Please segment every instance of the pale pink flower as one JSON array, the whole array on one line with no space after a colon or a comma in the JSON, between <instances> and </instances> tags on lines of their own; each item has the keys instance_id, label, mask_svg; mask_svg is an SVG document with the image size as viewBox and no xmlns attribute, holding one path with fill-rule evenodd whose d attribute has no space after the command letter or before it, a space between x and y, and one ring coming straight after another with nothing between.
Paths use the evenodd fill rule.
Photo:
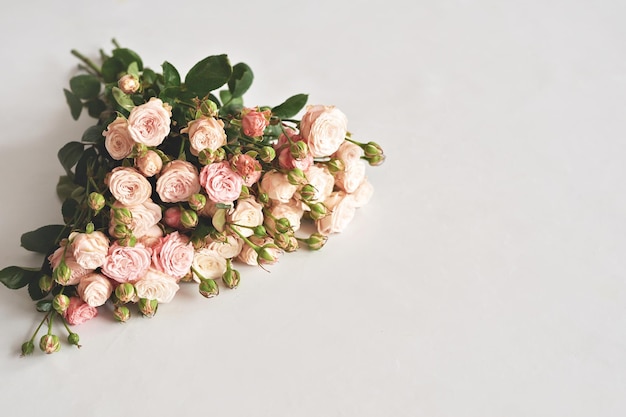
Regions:
<instances>
[{"instance_id":1,"label":"pale pink flower","mask_svg":"<svg viewBox=\"0 0 626 417\"><path fill-rule=\"evenodd\" d=\"M113 284L107 277L97 272L93 272L81 278L81 279L77 287L77 292L81 299L94 308L105 304L111 295L113 290Z\"/></svg>"},{"instance_id":2,"label":"pale pink flower","mask_svg":"<svg viewBox=\"0 0 626 417\"><path fill-rule=\"evenodd\" d=\"M271 113L270 111L266 111L260 112L254 109L244 109L243 113L242 124L242 130L244 134L250 137L255 137L262 136L265 129L269 124L269 117Z\"/></svg>"},{"instance_id":3,"label":"pale pink flower","mask_svg":"<svg viewBox=\"0 0 626 417\"><path fill-rule=\"evenodd\" d=\"M146 234L139 238L137 242L143 244L147 248L151 249L160 243L164 233L160 226L157 224L146 230Z\"/></svg>"},{"instance_id":4,"label":"pale pink flower","mask_svg":"<svg viewBox=\"0 0 626 417\"><path fill-rule=\"evenodd\" d=\"M102 133L105 138L105 147L111 157L116 160L120 160L128 157L131 153L135 144L134 140L132 139L128 130L128 121L123 117L118 117L108 125L106 130Z\"/></svg>"},{"instance_id":5,"label":"pale pink flower","mask_svg":"<svg viewBox=\"0 0 626 417\"><path fill-rule=\"evenodd\" d=\"M181 218L182 212L180 207L174 206L176 207L170 207L165 210L163 217L163 221L166 225L175 229L178 229L182 227Z\"/></svg>"},{"instance_id":6,"label":"pale pink flower","mask_svg":"<svg viewBox=\"0 0 626 417\"><path fill-rule=\"evenodd\" d=\"M157 98L152 97L149 101L132 109L128 118L129 130L131 137L135 142L154 147L160 145L170 132L171 118L171 106Z\"/></svg>"},{"instance_id":7,"label":"pale pink flower","mask_svg":"<svg viewBox=\"0 0 626 417\"><path fill-rule=\"evenodd\" d=\"M275 222L272 216L278 219L284 218L288 219L293 231L299 230L301 226L301 220L304 214L304 210L300 202L294 199L286 203L281 203L273 204L269 209L271 216L267 216L265 222L268 228L275 229Z\"/></svg>"},{"instance_id":8,"label":"pale pink flower","mask_svg":"<svg viewBox=\"0 0 626 417\"><path fill-rule=\"evenodd\" d=\"M182 129L180 133L188 133L190 142L190 150L193 155L197 156L199 152L205 149L214 151L226 144L227 138L224 128L224 123L222 120L211 117L204 116L190 122L187 127Z\"/></svg>"},{"instance_id":9,"label":"pale pink flower","mask_svg":"<svg viewBox=\"0 0 626 417\"><path fill-rule=\"evenodd\" d=\"M205 189L210 200L216 203L223 203L227 204L232 202L238 198L241 192L243 181L242 177L230 168L230 164L226 161L210 164L203 167L200 173L200 183Z\"/></svg>"},{"instance_id":10,"label":"pale pink flower","mask_svg":"<svg viewBox=\"0 0 626 417\"><path fill-rule=\"evenodd\" d=\"M134 168L126 167L115 167L108 175L106 179L107 184L114 198L119 202L127 206L140 205L149 199L152 193L152 186L145 177Z\"/></svg>"},{"instance_id":11,"label":"pale pink flower","mask_svg":"<svg viewBox=\"0 0 626 417\"><path fill-rule=\"evenodd\" d=\"M250 187L260 179L262 172L262 168L258 160L247 154L238 154L233 157L230 162L235 172L236 172L243 178L244 184L248 187Z\"/></svg>"},{"instance_id":12,"label":"pale pink flower","mask_svg":"<svg viewBox=\"0 0 626 417\"><path fill-rule=\"evenodd\" d=\"M201 279L218 279L226 272L227 266L227 260L220 253L215 250L207 248L201 248L195 252L192 264L192 270L193 274L192 277L196 282L200 282Z\"/></svg>"},{"instance_id":13,"label":"pale pink flower","mask_svg":"<svg viewBox=\"0 0 626 417\"><path fill-rule=\"evenodd\" d=\"M194 248L188 237L176 231L165 236L158 245L153 246L152 262L155 268L178 280L185 276L190 270L194 254Z\"/></svg>"},{"instance_id":14,"label":"pale pink flower","mask_svg":"<svg viewBox=\"0 0 626 417\"><path fill-rule=\"evenodd\" d=\"M134 284L137 297L152 300L156 300L160 303L168 303L172 300L179 289L180 288L177 282L177 280L163 272L153 268L149 268L145 275Z\"/></svg>"},{"instance_id":15,"label":"pale pink flower","mask_svg":"<svg viewBox=\"0 0 626 417\"><path fill-rule=\"evenodd\" d=\"M310 167L308 171L305 173L309 184L315 188L314 196L310 200L311 203L322 202L334 191L335 179L326 166L322 164L317 164ZM303 205L304 210L309 210L308 206Z\"/></svg>"},{"instance_id":16,"label":"pale pink flower","mask_svg":"<svg viewBox=\"0 0 626 417\"><path fill-rule=\"evenodd\" d=\"M292 198L297 190L297 186L290 184L286 174L276 171L270 171L265 173L261 180L261 187L268 195L270 199L275 200L279 202L286 203Z\"/></svg>"},{"instance_id":17,"label":"pale pink flower","mask_svg":"<svg viewBox=\"0 0 626 417\"><path fill-rule=\"evenodd\" d=\"M149 150L146 154L140 157L135 158L135 166L141 173L143 175L147 177L151 177L157 174L162 170L163 162L159 154L152 150Z\"/></svg>"},{"instance_id":18,"label":"pale pink flower","mask_svg":"<svg viewBox=\"0 0 626 417\"><path fill-rule=\"evenodd\" d=\"M374 189L372 184L365 178L359 186L352 195L355 207L359 208L363 206L368 203L374 193Z\"/></svg>"},{"instance_id":19,"label":"pale pink flower","mask_svg":"<svg viewBox=\"0 0 626 417\"><path fill-rule=\"evenodd\" d=\"M140 87L139 81L134 75L128 74L123 75L118 81L118 87L126 94L132 94L138 91Z\"/></svg>"},{"instance_id":20,"label":"pale pink flower","mask_svg":"<svg viewBox=\"0 0 626 417\"><path fill-rule=\"evenodd\" d=\"M70 297L70 302L67 310L62 314L69 325L79 325L97 316L98 314L97 308L91 306L78 297Z\"/></svg>"},{"instance_id":21,"label":"pale pink flower","mask_svg":"<svg viewBox=\"0 0 626 417\"><path fill-rule=\"evenodd\" d=\"M120 283L133 282L143 276L151 264L151 250L146 248L143 244L138 243L133 246L121 246L118 242L114 242L109 249L109 253L102 268L102 273L108 277Z\"/></svg>"},{"instance_id":22,"label":"pale pink flower","mask_svg":"<svg viewBox=\"0 0 626 417\"><path fill-rule=\"evenodd\" d=\"M91 233L82 233L74 232L69 235L69 239L71 243L72 253L75 260L81 267L88 270L92 270L102 266L107 255L110 243L108 237L103 233L99 231L94 231Z\"/></svg>"},{"instance_id":23,"label":"pale pink flower","mask_svg":"<svg viewBox=\"0 0 626 417\"><path fill-rule=\"evenodd\" d=\"M172 203L186 201L194 194L199 192L201 188L197 169L192 163L180 160L175 160L168 163L162 170L156 183L156 191L163 202Z\"/></svg>"},{"instance_id":24,"label":"pale pink flower","mask_svg":"<svg viewBox=\"0 0 626 417\"><path fill-rule=\"evenodd\" d=\"M349 164L346 164L345 169L336 173L335 178L335 184L337 188L348 193L353 193L358 188L365 178L366 172L366 163L362 160L358 160Z\"/></svg>"},{"instance_id":25,"label":"pale pink flower","mask_svg":"<svg viewBox=\"0 0 626 417\"><path fill-rule=\"evenodd\" d=\"M348 194L343 191L335 191L324 202L324 203L329 211L328 215L316 221L316 227L319 233L326 235L342 232L353 219L356 211L352 195Z\"/></svg>"},{"instance_id":26,"label":"pale pink flower","mask_svg":"<svg viewBox=\"0 0 626 417\"><path fill-rule=\"evenodd\" d=\"M161 207L155 203L150 199L141 204L131 206L127 206L118 202L113 204L113 208L126 208L131 212L132 218L128 226L129 228L137 239L141 238L147 234L152 230L154 226L158 224L162 217ZM113 217L113 212L111 212L111 218L109 232L111 235L115 225L115 220Z\"/></svg>"},{"instance_id":27,"label":"pale pink flower","mask_svg":"<svg viewBox=\"0 0 626 417\"><path fill-rule=\"evenodd\" d=\"M94 271L91 269L86 269L79 265L73 255L71 248L65 249L65 247L59 247L55 252L48 257L48 259L53 270L57 268L63 258L71 273L69 280L65 282L56 281L60 284L66 286L76 285L82 277Z\"/></svg>"},{"instance_id":28,"label":"pale pink flower","mask_svg":"<svg viewBox=\"0 0 626 417\"><path fill-rule=\"evenodd\" d=\"M300 159L294 158L291 152L289 147L286 147L280 151L278 159L279 164L281 168L289 170L296 168L300 169L304 171L308 170L312 165L314 161L313 155L309 152L305 157Z\"/></svg>"},{"instance_id":29,"label":"pale pink flower","mask_svg":"<svg viewBox=\"0 0 626 417\"><path fill-rule=\"evenodd\" d=\"M243 240L238 235L234 234L227 234L223 239L217 240L213 240L209 238L207 240L206 248L213 250L220 254L220 255L226 259L234 258L241 252L243 245Z\"/></svg>"},{"instance_id":30,"label":"pale pink flower","mask_svg":"<svg viewBox=\"0 0 626 417\"><path fill-rule=\"evenodd\" d=\"M229 213L228 217L229 223L232 223L243 236L247 237L253 234L251 227L255 227L263 224L264 217L263 212L263 205L256 201L254 197L248 197L237 200L236 202L234 210ZM242 227L236 227L238 226L244 226Z\"/></svg>"},{"instance_id":31,"label":"pale pink flower","mask_svg":"<svg viewBox=\"0 0 626 417\"><path fill-rule=\"evenodd\" d=\"M309 148L314 157L322 157L329 156L336 152L345 139L347 132L347 116L334 106L313 105L309 105L301 120L300 127L300 132L304 138L308 141Z\"/></svg>"},{"instance_id":32,"label":"pale pink flower","mask_svg":"<svg viewBox=\"0 0 626 417\"><path fill-rule=\"evenodd\" d=\"M363 155L363 151L361 147L357 145L352 142L345 140L340 146L336 152L332 155L335 159L339 159L346 165L348 165L359 161Z\"/></svg>"}]
</instances>

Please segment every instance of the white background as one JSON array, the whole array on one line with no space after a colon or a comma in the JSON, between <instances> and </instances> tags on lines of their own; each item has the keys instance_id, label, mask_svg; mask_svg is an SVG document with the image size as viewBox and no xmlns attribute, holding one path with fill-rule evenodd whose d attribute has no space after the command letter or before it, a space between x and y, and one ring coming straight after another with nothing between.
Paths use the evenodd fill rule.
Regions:
<instances>
[{"instance_id":1,"label":"white background","mask_svg":"<svg viewBox=\"0 0 626 417\"><path fill-rule=\"evenodd\" d=\"M64 344L60 353L19 358L19 349L40 318L25 290L0 289L0 397L4 415L301 416L402 416L455 417L624 416L626 412L626 200L624 193L626 142L626 4L622 1L398 1L221 1L71 1L12 2L0 13L1 63L0 194L2 198L0 266L35 266L41 261L18 246L21 233L62 220L54 186L62 170L55 153L66 142L78 139L91 120L72 121L62 92L77 69L72 47L94 58L100 48L110 52L112 37L141 55L146 65L157 70L166 59L183 73L207 55L227 53L233 62L248 62L256 77L245 104L276 105L295 93L309 93L309 103L334 104L346 113L355 139L380 142L389 157L384 165L367 171L377 192L342 235L333 236L323 251L288 254L269 271L243 267L240 287L207 301L189 284L152 319L134 318L125 325L114 323L105 309L98 318L77 328L83 347L79 350Z\"/></svg>"}]
</instances>

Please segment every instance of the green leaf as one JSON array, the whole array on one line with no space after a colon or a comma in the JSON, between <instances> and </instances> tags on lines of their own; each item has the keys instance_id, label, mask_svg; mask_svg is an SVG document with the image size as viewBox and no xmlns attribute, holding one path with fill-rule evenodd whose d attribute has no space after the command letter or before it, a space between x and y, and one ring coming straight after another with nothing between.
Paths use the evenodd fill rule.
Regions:
<instances>
[{"instance_id":1,"label":"green leaf","mask_svg":"<svg viewBox=\"0 0 626 417\"><path fill-rule=\"evenodd\" d=\"M241 111L244 107L243 102L243 98L239 97L233 98L228 90L220 90L220 97L223 103L224 103L220 109L219 112L221 116L225 116L229 114L235 114Z\"/></svg>"},{"instance_id":2,"label":"green leaf","mask_svg":"<svg viewBox=\"0 0 626 417\"><path fill-rule=\"evenodd\" d=\"M228 87L231 94L233 98L241 97L250 87L252 83L254 78L253 73L251 69L247 64L243 63L238 63L233 67L232 74L228 82Z\"/></svg>"},{"instance_id":3,"label":"green leaf","mask_svg":"<svg viewBox=\"0 0 626 417\"><path fill-rule=\"evenodd\" d=\"M74 182L78 185L85 187L89 180L89 176L94 174L98 169L100 165L98 162L98 153L94 147L89 147L84 151L82 156L76 165L75 171Z\"/></svg>"},{"instance_id":4,"label":"green leaf","mask_svg":"<svg viewBox=\"0 0 626 417\"><path fill-rule=\"evenodd\" d=\"M73 119L76 120L78 119L81 113L82 109L82 103L80 99L70 91L66 89L63 89L66 99L67 104L70 108L71 114Z\"/></svg>"},{"instance_id":5,"label":"green leaf","mask_svg":"<svg viewBox=\"0 0 626 417\"><path fill-rule=\"evenodd\" d=\"M185 78L185 83L188 89L194 93L199 97L203 97L207 95L212 91L222 86L227 83L231 75L232 71L227 55L223 54L208 57L198 62L190 69Z\"/></svg>"},{"instance_id":6,"label":"green leaf","mask_svg":"<svg viewBox=\"0 0 626 417\"><path fill-rule=\"evenodd\" d=\"M114 57L121 61L124 69L128 68L133 62L137 62L137 67L140 72L143 68L143 63L141 59L138 54L131 50L127 48L117 48L112 51L113 57Z\"/></svg>"},{"instance_id":7,"label":"green leaf","mask_svg":"<svg viewBox=\"0 0 626 417\"><path fill-rule=\"evenodd\" d=\"M102 100L98 98L87 101L86 103L85 103L90 117L98 119L100 116L107 108L106 103Z\"/></svg>"},{"instance_id":8,"label":"green leaf","mask_svg":"<svg viewBox=\"0 0 626 417\"><path fill-rule=\"evenodd\" d=\"M271 109L274 116L281 118L289 118L295 116L305 105L308 99L308 94L298 94L288 98L285 102Z\"/></svg>"},{"instance_id":9,"label":"green leaf","mask_svg":"<svg viewBox=\"0 0 626 417\"><path fill-rule=\"evenodd\" d=\"M142 83L145 85L153 85L157 78L157 74L152 70L147 68L143 70L142 78Z\"/></svg>"},{"instance_id":10,"label":"green leaf","mask_svg":"<svg viewBox=\"0 0 626 417\"><path fill-rule=\"evenodd\" d=\"M163 75L165 87L177 87L181 85L181 80L180 75L176 68L171 64L166 61L162 65L163 71Z\"/></svg>"},{"instance_id":11,"label":"green leaf","mask_svg":"<svg viewBox=\"0 0 626 417\"><path fill-rule=\"evenodd\" d=\"M34 269L30 269L14 266L10 266L5 268L0 271L0 281L7 287L11 289L18 289L28 285L31 281L37 277L39 270Z\"/></svg>"},{"instance_id":12,"label":"green leaf","mask_svg":"<svg viewBox=\"0 0 626 417\"><path fill-rule=\"evenodd\" d=\"M81 142L72 141L63 146L58 152L58 158L61 164L64 168L67 174L70 175L72 167L79 161L83 153L84 149L84 144L80 143Z\"/></svg>"},{"instance_id":13,"label":"green leaf","mask_svg":"<svg viewBox=\"0 0 626 417\"><path fill-rule=\"evenodd\" d=\"M78 201L72 198L68 198L63 202L62 209L62 215L65 222L68 223L73 219L77 211L78 211L79 205Z\"/></svg>"},{"instance_id":14,"label":"green leaf","mask_svg":"<svg viewBox=\"0 0 626 417\"><path fill-rule=\"evenodd\" d=\"M122 90L117 87L112 87L112 94L117 103L123 108L128 111L132 110L135 106L131 96L125 94Z\"/></svg>"},{"instance_id":15,"label":"green leaf","mask_svg":"<svg viewBox=\"0 0 626 417\"><path fill-rule=\"evenodd\" d=\"M127 73L133 76L137 79L139 79L139 70L137 62L134 61L129 65L127 69Z\"/></svg>"},{"instance_id":16,"label":"green leaf","mask_svg":"<svg viewBox=\"0 0 626 417\"><path fill-rule=\"evenodd\" d=\"M60 238L62 238L61 234L65 231L66 227L65 225L47 225L26 233L21 236L21 246L29 251L45 254L47 254L56 247Z\"/></svg>"},{"instance_id":17,"label":"green leaf","mask_svg":"<svg viewBox=\"0 0 626 417\"><path fill-rule=\"evenodd\" d=\"M43 298L49 294L49 291L46 292L42 291L39 285L39 279L41 276L40 274L39 276L32 280L28 285L28 293L32 300L39 300Z\"/></svg>"},{"instance_id":18,"label":"green leaf","mask_svg":"<svg viewBox=\"0 0 626 417\"><path fill-rule=\"evenodd\" d=\"M95 125L86 129L82 136L81 141L87 143L97 143L102 141L104 137L102 136L103 130L103 125Z\"/></svg>"},{"instance_id":19,"label":"green leaf","mask_svg":"<svg viewBox=\"0 0 626 417\"><path fill-rule=\"evenodd\" d=\"M70 176L65 175L59 177L59 181L57 182L56 191L58 196L61 200L65 200L70 197L72 193L79 185L75 184Z\"/></svg>"},{"instance_id":20,"label":"green leaf","mask_svg":"<svg viewBox=\"0 0 626 417\"><path fill-rule=\"evenodd\" d=\"M97 97L100 91L100 82L98 78L93 75L89 74L81 74L74 77L70 79L70 89L78 98L83 99L92 99Z\"/></svg>"},{"instance_id":21,"label":"green leaf","mask_svg":"<svg viewBox=\"0 0 626 417\"><path fill-rule=\"evenodd\" d=\"M225 227L226 219L226 214L227 210L223 208L218 208L212 218L212 223L215 229L219 232L223 232Z\"/></svg>"},{"instance_id":22,"label":"green leaf","mask_svg":"<svg viewBox=\"0 0 626 417\"><path fill-rule=\"evenodd\" d=\"M125 68L127 67L120 59L116 58L111 58L104 60L101 69L104 81L107 83L117 82L120 77L120 74L124 72Z\"/></svg>"},{"instance_id":23,"label":"green leaf","mask_svg":"<svg viewBox=\"0 0 626 417\"><path fill-rule=\"evenodd\" d=\"M42 300L36 303L36 310L43 313L51 311L52 307L52 301L50 300Z\"/></svg>"}]
</instances>

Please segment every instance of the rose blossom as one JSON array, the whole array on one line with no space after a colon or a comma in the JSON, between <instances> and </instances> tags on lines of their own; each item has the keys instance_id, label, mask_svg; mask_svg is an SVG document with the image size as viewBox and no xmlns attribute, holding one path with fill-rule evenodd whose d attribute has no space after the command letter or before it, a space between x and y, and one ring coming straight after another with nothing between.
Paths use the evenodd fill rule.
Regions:
<instances>
[{"instance_id":1,"label":"rose blossom","mask_svg":"<svg viewBox=\"0 0 626 417\"><path fill-rule=\"evenodd\" d=\"M134 76L130 74L126 74L118 80L118 87L126 94L132 94L138 91L140 84L138 79Z\"/></svg>"},{"instance_id":2,"label":"rose blossom","mask_svg":"<svg viewBox=\"0 0 626 417\"><path fill-rule=\"evenodd\" d=\"M82 277L93 271L93 269L86 269L79 265L75 259L70 248L66 251L64 246L57 248L54 253L49 256L48 259L53 270L58 267L64 257L65 263L71 272L70 279L66 282L62 282L56 281L60 284L66 286L76 285Z\"/></svg>"},{"instance_id":3,"label":"rose blossom","mask_svg":"<svg viewBox=\"0 0 626 417\"><path fill-rule=\"evenodd\" d=\"M269 124L269 116L271 113L270 111L266 111L260 112L254 109L244 109L243 113L242 124L242 130L244 134L250 137L257 137L263 135L264 130Z\"/></svg>"},{"instance_id":4,"label":"rose blossom","mask_svg":"<svg viewBox=\"0 0 626 417\"><path fill-rule=\"evenodd\" d=\"M242 177L230 168L230 164L226 161L210 164L203 167L200 173L200 183L205 189L210 200L216 203L231 203L239 197L243 183Z\"/></svg>"},{"instance_id":5,"label":"rose blossom","mask_svg":"<svg viewBox=\"0 0 626 417\"><path fill-rule=\"evenodd\" d=\"M300 132L308 142L309 148L314 157L323 157L331 155L336 152L344 140L347 133L347 116L334 106L313 105L309 105L301 120L300 127Z\"/></svg>"},{"instance_id":6,"label":"rose blossom","mask_svg":"<svg viewBox=\"0 0 626 417\"><path fill-rule=\"evenodd\" d=\"M282 150L285 147L289 147L292 141L304 140L304 138L300 135L293 129L287 126L283 126L283 131L278 138L277 142L274 145L275 150L278 151Z\"/></svg>"},{"instance_id":7,"label":"rose blossom","mask_svg":"<svg viewBox=\"0 0 626 417\"><path fill-rule=\"evenodd\" d=\"M111 295L113 290L113 285L107 277L97 272L92 272L81 279L77 287L78 296L88 304L93 307L97 307L103 305Z\"/></svg>"},{"instance_id":8,"label":"rose blossom","mask_svg":"<svg viewBox=\"0 0 626 417\"><path fill-rule=\"evenodd\" d=\"M121 160L129 156L131 153L135 144L129 133L127 120L123 117L117 117L114 121L110 123L102 134L105 138L105 148L113 159L117 160Z\"/></svg>"},{"instance_id":9,"label":"rose blossom","mask_svg":"<svg viewBox=\"0 0 626 417\"><path fill-rule=\"evenodd\" d=\"M326 166L319 164L311 167L306 173L308 181L315 189L315 193L310 202L320 202L325 200L333 191L335 183L335 179ZM303 205L304 210L309 210L308 206Z\"/></svg>"},{"instance_id":10,"label":"rose blossom","mask_svg":"<svg viewBox=\"0 0 626 417\"><path fill-rule=\"evenodd\" d=\"M72 253L77 263L84 269L96 269L102 265L108 253L109 245L109 239L105 234L99 231L94 231L91 233L82 233L74 232L69 235L69 239L71 243Z\"/></svg>"},{"instance_id":11,"label":"rose blossom","mask_svg":"<svg viewBox=\"0 0 626 417\"><path fill-rule=\"evenodd\" d=\"M138 298L144 298L150 300L156 300L160 303L167 303L171 301L179 289L180 288L176 280L165 273L150 267L145 275L134 284L136 294Z\"/></svg>"},{"instance_id":12,"label":"rose blossom","mask_svg":"<svg viewBox=\"0 0 626 417\"><path fill-rule=\"evenodd\" d=\"M176 231L169 234L164 237L161 242L153 247L152 261L155 268L170 276L174 279L179 280L189 272L193 260L194 252L194 247L187 237Z\"/></svg>"},{"instance_id":13,"label":"rose blossom","mask_svg":"<svg viewBox=\"0 0 626 417\"><path fill-rule=\"evenodd\" d=\"M347 140L342 143L337 151L333 155L333 157L342 161L346 165L348 165L359 161L363 155L363 151L361 147Z\"/></svg>"},{"instance_id":14,"label":"rose blossom","mask_svg":"<svg viewBox=\"0 0 626 417\"><path fill-rule=\"evenodd\" d=\"M196 282L200 282L201 279L219 279L226 271L227 267L227 263L226 259L216 251L208 248L202 248L195 252L192 265L193 278Z\"/></svg>"},{"instance_id":15,"label":"rose blossom","mask_svg":"<svg viewBox=\"0 0 626 417\"><path fill-rule=\"evenodd\" d=\"M192 195L199 192L201 188L199 180L198 172L195 166L189 162L180 160L175 160L170 162L163 168L159 177L156 183L156 191L163 202L171 203L185 201Z\"/></svg>"},{"instance_id":16,"label":"rose blossom","mask_svg":"<svg viewBox=\"0 0 626 417\"><path fill-rule=\"evenodd\" d=\"M190 150L193 155L198 156L199 152L205 149L208 149L214 151L226 144L227 138L224 128L224 121L211 117L204 116L189 123L187 127L182 129L180 133L188 133L190 142Z\"/></svg>"},{"instance_id":17,"label":"rose blossom","mask_svg":"<svg viewBox=\"0 0 626 417\"><path fill-rule=\"evenodd\" d=\"M355 207L359 208L363 206L368 203L372 196L374 192L373 185L365 178L359 186L352 195Z\"/></svg>"},{"instance_id":18,"label":"rose blossom","mask_svg":"<svg viewBox=\"0 0 626 417\"><path fill-rule=\"evenodd\" d=\"M151 227L147 230L145 235L138 239L138 243L142 244L147 248L151 249L155 246L160 243L163 236L163 231L158 224Z\"/></svg>"},{"instance_id":19,"label":"rose blossom","mask_svg":"<svg viewBox=\"0 0 626 417\"><path fill-rule=\"evenodd\" d=\"M175 229L181 228L182 224L181 219L182 212L180 207L170 207L165 210L163 217L163 221L166 225Z\"/></svg>"},{"instance_id":20,"label":"rose blossom","mask_svg":"<svg viewBox=\"0 0 626 417\"><path fill-rule=\"evenodd\" d=\"M150 199L144 202L144 203L132 206L126 206L118 202L113 204L113 208L126 208L131 212L132 218L128 226L134 236L138 239L148 234L151 229L161 220L162 214L160 206L155 203ZM111 211L111 217L109 229L109 233L111 234L115 226L115 220L113 215L113 211Z\"/></svg>"},{"instance_id":21,"label":"rose blossom","mask_svg":"<svg viewBox=\"0 0 626 417\"><path fill-rule=\"evenodd\" d=\"M231 159L231 164L234 170L243 178L244 184L248 187L250 187L260 179L262 172L262 168L260 164L256 159L249 155L245 154L238 154Z\"/></svg>"},{"instance_id":22,"label":"rose blossom","mask_svg":"<svg viewBox=\"0 0 626 417\"><path fill-rule=\"evenodd\" d=\"M63 316L67 322L71 325L79 325L97 316L98 314L97 308L91 306L78 297L70 297L70 301L69 305L67 309L63 314Z\"/></svg>"},{"instance_id":23,"label":"rose blossom","mask_svg":"<svg viewBox=\"0 0 626 417\"><path fill-rule=\"evenodd\" d=\"M143 244L138 243L134 246L121 246L118 242L114 242L109 249L109 253L102 268L102 273L108 277L120 283L133 282L143 276L151 264L151 250L147 249Z\"/></svg>"},{"instance_id":24,"label":"rose blossom","mask_svg":"<svg viewBox=\"0 0 626 417\"><path fill-rule=\"evenodd\" d=\"M139 205L149 199L152 193L152 186L145 177L134 168L124 167L115 167L108 176L106 182L114 198L121 203L127 206Z\"/></svg>"},{"instance_id":25,"label":"rose blossom","mask_svg":"<svg viewBox=\"0 0 626 417\"><path fill-rule=\"evenodd\" d=\"M236 201L235 208L229 215L229 223L240 226L245 226L236 228L243 236L247 237L253 234L252 228L263 224L264 217L263 214L263 205L256 201L254 197L246 197Z\"/></svg>"},{"instance_id":26,"label":"rose blossom","mask_svg":"<svg viewBox=\"0 0 626 417\"><path fill-rule=\"evenodd\" d=\"M224 258L228 259L236 257L241 252L244 242L238 235L234 234L227 234L223 239L219 240L213 240L208 237L206 248L213 250L220 254Z\"/></svg>"},{"instance_id":27,"label":"rose blossom","mask_svg":"<svg viewBox=\"0 0 626 417\"><path fill-rule=\"evenodd\" d=\"M360 160L349 164L346 164L345 169L336 173L335 178L335 185L340 189L349 193L353 193L364 180L366 173L366 166L364 161Z\"/></svg>"},{"instance_id":28,"label":"rose blossom","mask_svg":"<svg viewBox=\"0 0 626 417\"><path fill-rule=\"evenodd\" d=\"M328 215L316 221L316 225L318 232L324 235L328 235L334 233L339 233L343 231L352 220L355 214L356 208L353 201L353 197L343 191L337 191L332 193L330 197L325 200L324 203L329 211Z\"/></svg>"},{"instance_id":29,"label":"rose blossom","mask_svg":"<svg viewBox=\"0 0 626 417\"><path fill-rule=\"evenodd\" d=\"M273 261L258 258L258 254L249 244L244 244L241 252L236 259L249 265L257 265L261 264L266 265L271 265L276 263L284 252L274 244L274 240L270 237L261 238L256 236L252 236L248 239L255 245L262 247L266 245L265 250L273 257Z\"/></svg>"},{"instance_id":30,"label":"rose blossom","mask_svg":"<svg viewBox=\"0 0 626 417\"><path fill-rule=\"evenodd\" d=\"M161 157L154 150L150 150L143 156L135 158L135 166L143 175L147 177L151 177L157 174L161 171L163 164Z\"/></svg>"},{"instance_id":31,"label":"rose blossom","mask_svg":"<svg viewBox=\"0 0 626 417\"><path fill-rule=\"evenodd\" d=\"M296 186L289 183L287 175L277 171L268 171L263 177L261 181L261 187L268 195L270 199L285 203L291 199L297 190Z\"/></svg>"},{"instance_id":32,"label":"rose blossom","mask_svg":"<svg viewBox=\"0 0 626 417\"><path fill-rule=\"evenodd\" d=\"M171 106L157 98L153 97L146 103L132 108L128 118L129 130L131 136L134 141L149 146L156 146L160 145L170 132L171 116Z\"/></svg>"},{"instance_id":33,"label":"rose blossom","mask_svg":"<svg viewBox=\"0 0 626 417\"><path fill-rule=\"evenodd\" d=\"M313 155L310 153L307 154L305 158L300 159L294 158L291 152L289 147L286 147L280 151L278 160L280 167L286 169L290 170L296 168L298 168L304 171L308 170L314 161Z\"/></svg>"},{"instance_id":34,"label":"rose blossom","mask_svg":"<svg viewBox=\"0 0 626 417\"><path fill-rule=\"evenodd\" d=\"M271 206L269 210L271 216L268 216L265 221L269 229L275 229L275 222L272 216L278 219L284 218L288 219L293 231L297 231L301 226L301 219L304 213L304 210L299 202L295 200L291 200L287 203L279 203Z\"/></svg>"}]
</instances>

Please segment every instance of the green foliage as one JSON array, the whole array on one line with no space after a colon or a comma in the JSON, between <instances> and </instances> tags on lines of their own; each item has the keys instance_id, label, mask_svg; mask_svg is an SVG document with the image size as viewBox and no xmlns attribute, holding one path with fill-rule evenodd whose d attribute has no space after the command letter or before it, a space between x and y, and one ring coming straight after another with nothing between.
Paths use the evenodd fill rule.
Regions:
<instances>
[{"instance_id":1,"label":"green foliage","mask_svg":"<svg viewBox=\"0 0 626 417\"><path fill-rule=\"evenodd\" d=\"M23 287L27 285L32 281L38 276L39 271L35 269L24 268L15 266L10 266L5 268L0 271L0 281L7 287L11 289L18 289Z\"/></svg>"},{"instance_id":2,"label":"green foliage","mask_svg":"<svg viewBox=\"0 0 626 417\"><path fill-rule=\"evenodd\" d=\"M64 88L64 93L66 98L66 102L70 108L71 115L74 120L77 120L80 116L83 106L81 100L74 94L70 91Z\"/></svg>"},{"instance_id":3,"label":"green foliage","mask_svg":"<svg viewBox=\"0 0 626 417\"><path fill-rule=\"evenodd\" d=\"M242 97L245 92L247 92L251 85L254 77L251 68L247 64L243 63L237 63L234 67L230 78L228 82L228 87L231 97L236 98Z\"/></svg>"},{"instance_id":4,"label":"green foliage","mask_svg":"<svg viewBox=\"0 0 626 417\"><path fill-rule=\"evenodd\" d=\"M221 87L229 81L232 71L227 55L223 54L219 55L210 56L198 62L190 69L185 78L185 84L188 90L200 98L207 96L210 92Z\"/></svg>"},{"instance_id":5,"label":"green foliage","mask_svg":"<svg viewBox=\"0 0 626 417\"><path fill-rule=\"evenodd\" d=\"M92 99L97 97L100 91L101 84L99 80L96 76L89 74L81 74L83 75L78 75L70 79L70 87L73 94L80 99Z\"/></svg>"},{"instance_id":6,"label":"green foliage","mask_svg":"<svg viewBox=\"0 0 626 417\"><path fill-rule=\"evenodd\" d=\"M46 255L55 249L63 235L66 230L66 225L45 225L33 231L25 233L21 237L21 246L26 250L39 253Z\"/></svg>"},{"instance_id":7,"label":"green foliage","mask_svg":"<svg viewBox=\"0 0 626 417\"><path fill-rule=\"evenodd\" d=\"M272 108L272 112L276 117L283 118L290 118L294 116L305 106L308 99L308 95L304 94L298 94L289 98L284 102L277 106Z\"/></svg>"}]
</instances>

